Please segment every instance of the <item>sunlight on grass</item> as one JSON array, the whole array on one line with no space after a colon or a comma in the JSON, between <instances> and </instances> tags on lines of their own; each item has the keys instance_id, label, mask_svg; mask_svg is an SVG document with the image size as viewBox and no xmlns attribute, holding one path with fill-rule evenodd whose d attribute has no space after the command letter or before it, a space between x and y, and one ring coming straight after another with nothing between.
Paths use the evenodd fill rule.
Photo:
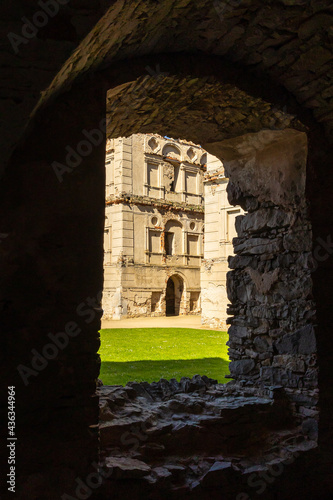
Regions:
<instances>
[{"instance_id":1,"label":"sunlight on grass","mask_svg":"<svg viewBox=\"0 0 333 500\"><path fill-rule=\"evenodd\" d=\"M219 331L187 329L179 328L138 328L134 329L105 329L100 331L101 339L101 347L99 351L102 362L100 378L106 385L125 384L130 381L157 381L161 378L175 378L179 381L182 376L191 377L196 374L203 375L216 379L222 383L228 381L224 377L228 372L228 359L226 343L228 339L228 333Z\"/></svg>"}]
</instances>

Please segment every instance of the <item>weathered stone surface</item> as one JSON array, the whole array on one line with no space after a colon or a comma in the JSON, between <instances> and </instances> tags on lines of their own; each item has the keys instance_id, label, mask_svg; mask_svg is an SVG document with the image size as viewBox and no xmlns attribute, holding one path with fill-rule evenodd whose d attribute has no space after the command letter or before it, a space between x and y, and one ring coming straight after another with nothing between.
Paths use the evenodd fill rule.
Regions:
<instances>
[{"instance_id":1,"label":"weathered stone surface","mask_svg":"<svg viewBox=\"0 0 333 500\"><path fill-rule=\"evenodd\" d=\"M107 401L104 401L102 405L100 407L100 420L106 420L104 421L111 420L114 416L114 415L111 411L109 405Z\"/></svg>"},{"instance_id":2,"label":"weathered stone surface","mask_svg":"<svg viewBox=\"0 0 333 500\"><path fill-rule=\"evenodd\" d=\"M316 342L312 323L315 313L312 296L312 278L310 274L309 257L311 249L312 236L306 207L298 201L304 186L306 140L302 137L299 145L295 135L290 137L288 157L279 165L275 164L276 170L264 188L261 184L268 170L255 180L252 175L253 166L263 161L261 168L275 149L282 136L274 143L273 137L266 137L273 149L266 153L264 144L257 144L259 153L255 155L256 144L250 136L226 144L224 165L231 178L228 188L229 200L250 211L235 221L238 235L233 241L236 255L229 259L231 270L227 275L227 293L231 304L227 311L232 314L229 340L230 372L235 379L249 384L280 385L289 390L288 395L295 403L295 413L299 416L303 414L298 411L298 400L293 398L301 390L311 392L318 383L316 364ZM280 168L285 168L284 173L288 194L278 193L274 186L278 181ZM307 403L310 411L316 411L312 404L315 398L310 396ZM245 152L249 155L247 161L239 159ZM232 155L236 155L240 164L233 163ZM295 185L298 173L301 184Z\"/></svg>"},{"instance_id":3,"label":"weathered stone surface","mask_svg":"<svg viewBox=\"0 0 333 500\"><path fill-rule=\"evenodd\" d=\"M303 413L307 418L302 434L299 427L293 428L294 420L291 416L290 403L283 390L270 388L271 398L254 396L258 389L244 387L234 382L227 384L213 384L206 380L207 390L203 393L196 391L179 393L166 400L157 391L154 383L154 399L140 395L126 399L126 404L119 406L116 417L108 423L117 430L118 440L107 444L104 439L105 421L101 422L102 458L107 470L111 472L105 486L110 497L112 491L119 492L124 479L130 480L134 489L137 481L140 492L157 491L168 495L170 491L179 496L189 491L204 495L213 490L236 490L241 481L255 471L268 471L271 463L280 464L293 451L304 452L315 447L315 414ZM100 394L100 406L104 407L107 395L119 392L119 386L114 390L104 387ZM134 416L131 409L139 404L141 408L140 416ZM201 412L192 412L194 406L201 407ZM150 384L144 383L148 393Z\"/></svg>"},{"instance_id":4,"label":"weathered stone surface","mask_svg":"<svg viewBox=\"0 0 333 500\"><path fill-rule=\"evenodd\" d=\"M255 362L251 359L241 359L243 360L234 361L230 362L229 367L231 374L234 376L244 375L249 373L255 366Z\"/></svg>"},{"instance_id":5,"label":"weathered stone surface","mask_svg":"<svg viewBox=\"0 0 333 500\"><path fill-rule=\"evenodd\" d=\"M297 252L301 253L302 252L307 252L311 251L312 247L312 243L311 234L307 231L300 231L300 232L288 234L284 237L283 244L284 248L288 251Z\"/></svg>"},{"instance_id":6,"label":"weathered stone surface","mask_svg":"<svg viewBox=\"0 0 333 500\"><path fill-rule=\"evenodd\" d=\"M304 420L302 424L302 430L306 436L307 435L308 435L310 439L315 439L318 434L318 420L316 419L311 418Z\"/></svg>"},{"instance_id":7,"label":"weathered stone surface","mask_svg":"<svg viewBox=\"0 0 333 500\"><path fill-rule=\"evenodd\" d=\"M253 342L257 352L262 353L268 352L272 352L273 350L272 345L272 341L269 337L265 337L259 336L261 337L256 337Z\"/></svg>"},{"instance_id":8,"label":"weathered stone surface","mask_svg":"<svg viewBox=\"0 0 333 500\"><path fill-rule=\"evenodd\" d=\"M241 218L237 218L236 222L236 226L237 232L241 237L246 234L250 232L252 234L259 233L266 230L273 228L280 228L289 226L292 221L293 217L291 213L285 212L277 208L267 209L262 208L255 211L247 214Z\"/></svg>"},{"instance_id":9,"label":"weathered stone surface","mask_svg":"<svg viewBox=\"0 0 333 500\"><path fill-rule=\"evenodd\" d=\"M253 238L244 240L240 238L234 238L234 249L236 253L247 255L255 255L267 253L271 254L277 253L281 249L282 243L281 241L277 239Z\"/></svg>"},{"instance_id":10,"label":"weathered stone surface","mask_svg":"<svg viewBox=\"0 0 333 500\"><path fill-rule=\"evenodd\" d=\"M273 361L273 367L279 366L283 366L289 370L296 372L305 372L305 361L301 358L293 355L287 354L282 355L274 356Z\"/></svg>"},{"instance_id":11,"label":"weathered stone surface","mask_svg":"<svg viewBox=\"0 0 333 500\"><path fill-rule=\"evenodd\" d=\"M217 384L217 380L205 376L194 375L191 379L187 377L182 377L179 382L175 379L168 380L162 379L158 382L154 382L150 384L145 382L139 383L135 382L131 382L123 389L127 394L128 386L135 391L138 396L142 396L148 399L153 400L157 398L162 400L171 398L174 395L178 393L198 391L205 391L212 385Z\"/></svg>"},{"instance_id":12,"label":"weathered stone surface","mask_svg":"<svg viewBox=\"0 0 333 500\"><path fill-rule=\"evenodd\" d=\"M315 368L308 368L305 374L303 383L304 387L304 388L315 389L317 388L318 384L318 369L317 367Z\"/></svg>"},{"instance_id":13,"label":"weathered stone surface","mask_svg":"<svg viewBox=\"0 0 333 500\"><path fill-rule=\"evenodd\" d=\"M220 157L224 157L224 165L227 176L231 178L232 184L239 187L242 198L248 196L257 197L260 202L272 202L280 207L291 207L304 196L305 182L305 175L307 152L307 139L305 134L294 130L274 131L265 130L255 135L247 134L241 137L220 143ZM242 205L241 199L228 199L232 203Z\"/></svg>"},{"instance_id":14,"label":"weathered stone surface","mask_svg":"<svg viewBox=\"0 0 333 500\"><path fill-rule=\"evenodd\" d=\"M292 334L287 334L280 339L275 342L275 346L277 350L281 354L313 354L316 350L316 341L314 331L312 325L308 325L298 330Z\"/></svg>"},{"instance_id":15,"label":"weathered stone surface","mask_svg":"<svg viewBox=\"0 0 333 500\"><path fill-rule=\"evenodd\" d=\"M165 447L163 444L159 443L150 442L140 446L139 451L143 456L152 457L157 456L155 457L162 456L163 456L165 451Z\"/></svg>"},{"instance_id":16,"label":"weathered stone surface","mask_svg":"<svg viewBox=\"0 0 333 500\"><path fill-rule=\"evenodd\" d=\"M152 475L156 477L157 481L162 482L164 482L169 479L170 480L172 476L172 473L168 468L164 467L156 467L152 469Z\"/></svg>"},{"instance_id":17,"label":"weathered stone surface","mask_svg":"<svg viewBox=\"0 0 333 500\"><path fill-rule=\"evenodd\" d=\"M251 278L255 284L256 288L259 293L266 294L278 280L279 273L279 269L275 269L274 271L265 273L259 273L258 271L248 268L247 270Z\"/></svg>"},{"instance_id":18,"label":"weathered stone surface","mask_svg":"<svg viewBox=\"0 0 333 500\"><path fill-rule=\"evenodd\" d=\"M239 339L239 340L251 337L251 333L249 329L250 328L231 325L229 328L228 332L230 340L234 341L235 339Z\"/></svg>"},{"instance_id":19,"label":"weathered stone surface","mask_svg":"<svg viewBox=\"0 0 333 500\"><path fill-rule=\"evenodd\" d=\"M146 463L136 459L120 457L106 457L105 462L107 467L112 470L111 479L122 479L139 478L148 475L151 471L151 467L146 464Z\"/></svg>"},{"instance_id":20,"label":"weathered stone surface","mask_svg":"<svg viewBox=\"0 0 333 500\"><path fill-rule=\"evenodd\" d=\"M253 261L254 263L254 259L252 257L246 256L234 255L236 256L229 256L228 259L229 268L231 269L244 268L250 266Z\"/></svg>"}]
</instances>

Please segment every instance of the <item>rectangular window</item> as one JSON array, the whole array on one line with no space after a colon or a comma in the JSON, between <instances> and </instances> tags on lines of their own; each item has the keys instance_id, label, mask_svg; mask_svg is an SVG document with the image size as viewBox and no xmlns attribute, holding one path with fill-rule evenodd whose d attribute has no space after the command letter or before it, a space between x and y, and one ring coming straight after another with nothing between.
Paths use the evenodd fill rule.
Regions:
<instances>
[{"instance_id":1,"label":"rectangular window","mask_svg":"<svg viewBox=\"0 0 333 500\"><path fill-rule=\"evenodd\" d=\"M188 193L197 194L197 177L196 173L188 172L187 171L185 176L186 184L186 192Z\"/></svg>"},{"instance_id":2,"label":"rectangular window","mask_svg":"<svg viewBox=\"0 0 333 500\"><path fill-rule=\"evenodd\" d=\"M170 255L169 256L173 255L174 236L174 233L168 232L166 232L165 235L165 247L166 255Z\"/></svg>"},{"instance_id":3,"label":"rectangular window","mask_svg":"<svg viewBox=\"0 0 333 500\"><path fill-rule=\"evenodd\" d=\"M111 241L112 235L112 229L110 226L109 228L104 230L104 262L105 264L109 264L111 263L112 245Z\"/></svg>"},{"instance_id":4,"label":"rectangular window","mask_svg":"<svg viewBox=\"0 0 333 500\"><path fill-rule=\"evenodd\" d=\"M147 167L148 169L147 182L150 187L159 187L158 170L158 165L148 163Z\"/></svg>"},{"instance_id":5,"label":"rectangular window","mask_svg":"<svg viewBox=\"0 0 333 500\"><path fill-rule=\"evenodd\" d=\"M174 168L174 176L173 187L173 191L178 192L182 191L181 190L180 179L180 174L179 176L180 169L179 165L176 165Z\"/></svg>"},{"instance_id":6,"label":"rectangular window","mask_svg":"<svg viewBox=\"0 0 333 500\"><path fill-rule=\"evenodd\" d=\"M189 234L187 239L188 245L188 255L194 256L198 255L198 235L195 235Z\"/></svg>"},{"instance_id":7,"label":"rectangular window","mask_svg":"<svg viewBox=\"0 0 333 500\"><path fill-rule=\"evenodd\" d=\"M160 232L150 230L149 233L149 252L154 253L160 253L161 249L160 240Z\"/></svg>"},{"instance_id":8,"label":"rectangular window","mask_svg":"<svg viewBox=\"0 0 333 500\"><path fill-rule=\"evenodd\" d=\"M106 197L107 197L114 194L114 160L113 155L111 156L107 156L106 161L105 168L106 166Z\"/></svg>"}]
</instances>

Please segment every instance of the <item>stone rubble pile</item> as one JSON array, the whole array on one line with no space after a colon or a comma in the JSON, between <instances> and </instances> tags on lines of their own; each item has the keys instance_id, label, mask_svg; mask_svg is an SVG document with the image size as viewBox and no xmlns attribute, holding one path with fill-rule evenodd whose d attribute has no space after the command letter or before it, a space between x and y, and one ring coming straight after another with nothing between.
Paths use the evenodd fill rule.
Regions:
<instances>
[{"instance_id":1,"label":"stone rubble pile","mask_svg":"<svg viewBox=\"0 0 333 500\"><path fill-rule=\"evenodd\" d=\"M129 480L133 486L133 498L175 498L180 498L184 495L211 491L224 485L231 491L238 491L240 478L244 482L253 471L267 470L262 465L264 456L267 462L266 467L292 456L296 452L310 450L317 445L311 436L304 436L300 427L296 426L288 401L281 389L261 391L232 382L221 384L205 376L196 375L192 379L184 377L178 382L174 379L150 383L129 382L126 386L99 386L98 391L100 402L100 420L101 460L110 475L105 485L106 493L114 498L121 498L122 489ZM156 490L162 496L156 497Z\"/></svg>"}]
</instances>

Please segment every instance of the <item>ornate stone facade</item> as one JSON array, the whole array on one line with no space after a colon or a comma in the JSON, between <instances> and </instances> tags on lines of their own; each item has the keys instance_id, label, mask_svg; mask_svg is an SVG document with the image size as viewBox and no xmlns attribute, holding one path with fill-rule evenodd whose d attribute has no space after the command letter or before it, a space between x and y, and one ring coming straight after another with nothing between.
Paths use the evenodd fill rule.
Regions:
<instances>
[{"instance_id":1,"label":"ornate stone facade","mask_svg":"<svg viewBox=\"0 0 333 500\"><path fill-rule=\"evenodd\" d=\"M167 314L202 314L202 323L210 326L226 328L227 309L226 274L228 270L228 256L233 254L232 238L237 236L235 229L235 217L243 213L242 208L231 206L228 201L226 189L228 180L225 176L222 162L194 143L171 139L154 134L134 134L127 138L110 139L107 144L106 163L106 214L104 248L104 283L103 306L105 319L119 319L123 317L150 316L161 316Z\"/></svg>"},{"instance_id":2,"label":"ornate stone facade","mask_svg":"<svg viewBox=\"0 0 333 500\"><path fill-rule=\"evenodd\" d=\"M200 268L203 251L203 228L204 218L203 195L203 175L206 168L206 153L200 146L151 134L134 134L127 138L108 140L106 162L106 204L104 282L103 309L105 318L116 319L137 316L200 313Z\"/></svg>"}]
</instances>

